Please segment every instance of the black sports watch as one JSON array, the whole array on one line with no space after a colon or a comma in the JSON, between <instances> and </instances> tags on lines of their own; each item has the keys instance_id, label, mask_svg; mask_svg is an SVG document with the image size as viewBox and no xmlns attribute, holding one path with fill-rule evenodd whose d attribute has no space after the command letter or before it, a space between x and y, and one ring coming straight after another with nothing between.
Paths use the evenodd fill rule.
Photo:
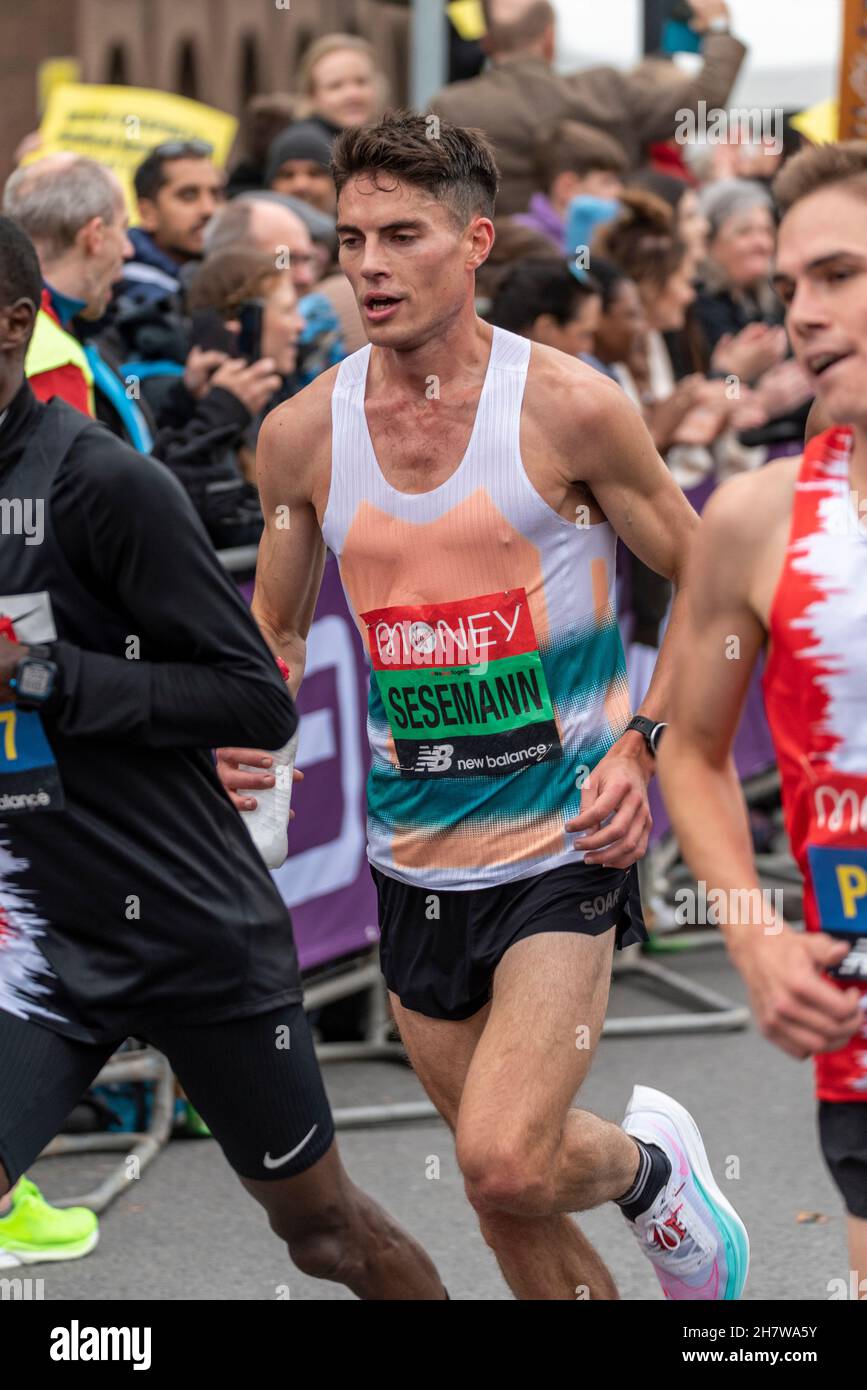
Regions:
<instances>
[{"instance_id":1,"label":"black sports watch","mask_svg":"<svg viewBox=\"0 0 867 1390\"><path fill-rule=\"evenodd\" d=\"M14 692L16 703L21 709L45 710L53 704L59 693L59 667L53 659L50 647L31 645L27 653L18 663L9 682L10 689Z\"/></svg>"},{"instance_id":2,"label":"black sports watch","mask_svg":"<svg viewBox=\"0 0 867 1390\"><path fill-rule=\"evenodd\" d=\"M652 720L636 714L627 726L627 730L634 729L642 735L647 746L653 757L657 756L659 742L665 730L668 726L666 722Z\"/></svg>"}]
</instances>

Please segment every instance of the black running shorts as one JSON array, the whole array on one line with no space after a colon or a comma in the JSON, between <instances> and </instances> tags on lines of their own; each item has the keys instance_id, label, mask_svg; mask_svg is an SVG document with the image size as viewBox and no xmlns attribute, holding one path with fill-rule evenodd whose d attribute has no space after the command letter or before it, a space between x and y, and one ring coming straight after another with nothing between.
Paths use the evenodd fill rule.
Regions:
<instances>
[{"instance_id":1,"label":"black running shorts","mask_svg":"<svg viewBox=\"0 0 867 1390\"><path fill-rule=\"evenodd\" d=\"M192 1104L202 1115L233 1169L242 1177L257 1180L279 1180L299 1174L322 1158L333 1142L334 1126L316 1059L309 1025L300 1003L290 1003L261 1014L209 1025L162 1024L147 1028L146 1040L166 1055ZM104 1044L82 1043L0 1009L0 1162L13 1183L59 1131L68 1115L123 1038Z\"/></svg>"},{"instance_id":2,"label":"black running shorts","mask_svg":"<svg viewBox=\"0 0 867 1390\"><path fill-rule=\"evenodd\" d=\"M867 1100L851 1102L820 1101L818 1113L821 1148L830 1173L842 1195L849 1215L867 1220Z\"/></svg>"},{"instance_id":3,"label":"black running shorts","mask_svg":"<svg viewBox=\"0 0 867 1390\"><path fill-rule=\"evenodd\" d=\"M458 1021L471 1017L489 1001L495 969L511 945L527 937L544 932L563 932L597 936L614 928L617 948L646 940L636 865L624 871L579 862L482 890L465 891L409 886L371 867L378 895L381 963L387 985L405 1007L430 1017Z\"/></svg>"}]
</instances>

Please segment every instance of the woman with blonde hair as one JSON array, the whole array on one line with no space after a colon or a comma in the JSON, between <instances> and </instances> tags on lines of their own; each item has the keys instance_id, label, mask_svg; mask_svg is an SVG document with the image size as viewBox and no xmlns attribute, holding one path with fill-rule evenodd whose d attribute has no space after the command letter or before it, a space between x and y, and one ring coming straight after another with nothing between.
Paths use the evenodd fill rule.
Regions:
<instances>
[{"instance_id":1,"label":"woman with blonde hair","mask_svg":"<svg viewBox=\"0 0 867 1390\"><path fill-rule=\"evenodd\" d=\"M384 109L387 93L387 80L377 64L375 50L368 41L357 36L333 32L316 40L306 52L299 67L298 90L306 109L307 118L316 122L332 137L342 130L366 124L378 118Z\"/></svg>"}]
</instances>

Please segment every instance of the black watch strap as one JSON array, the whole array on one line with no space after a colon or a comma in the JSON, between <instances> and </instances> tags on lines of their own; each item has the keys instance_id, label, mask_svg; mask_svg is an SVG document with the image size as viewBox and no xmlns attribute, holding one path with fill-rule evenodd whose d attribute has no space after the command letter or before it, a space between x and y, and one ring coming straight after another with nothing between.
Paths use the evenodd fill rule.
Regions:
<instances>
[{"instance_id":1,"label":"black watch strap","mask_svg":"<svg viewBox=\"0 0 867 1390\"><path fill-rule=\"evenodd\" d=\"M53 647L31 644L19 663L16 671L30 664L50 666L51 693L47 698L29 699L23 691L16 691L16 702L21 709L41 711L52 709L58 703L60 694L60 671L54 659Z\"/></svg>"},{"instance_id":2,"label":"black watch strap","mask_svg":"<svg viewBox=\"0 0 867 1390\"><path fill-rule=\"evenodd\" d=\"M636 715L631 720L626 729L633 729L641 733L651 754L656 757L660 738L667 727L666 723L662 721L655 721L640 715Z\"/></svg>"}]
</instances>

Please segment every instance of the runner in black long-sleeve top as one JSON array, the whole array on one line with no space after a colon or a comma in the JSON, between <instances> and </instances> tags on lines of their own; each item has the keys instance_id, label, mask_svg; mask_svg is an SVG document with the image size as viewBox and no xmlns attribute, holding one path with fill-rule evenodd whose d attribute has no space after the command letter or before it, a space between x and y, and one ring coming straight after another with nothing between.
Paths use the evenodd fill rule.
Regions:
<instances>
[{"instance_id":1,"label":"runner in black long-sleeve top","mask_svg":"<svg viewBox=\"0 0 867 1390\"><path fill-rule=\"evenodd\" d=\"M39 297L39 266L25 235L0 217L0 615L11 618L18 641L0 640L0 1197L38 1154L118 1044L133 1033L163 1050L247 1189L262 1203L297 1264L309 1273L343 1282L362 1298L443 1298L435 1269L420 1248L348 1180L336 1151L333 1126L301 1002L301 987L288 912L216 774L210 748L229 743L277 748L293 734L298 716L271 654L218 560L182 489L163 466L121 444L104 428L59 401L38 404L23 379L23 361Z\"/></svg>"}]
</instances>

